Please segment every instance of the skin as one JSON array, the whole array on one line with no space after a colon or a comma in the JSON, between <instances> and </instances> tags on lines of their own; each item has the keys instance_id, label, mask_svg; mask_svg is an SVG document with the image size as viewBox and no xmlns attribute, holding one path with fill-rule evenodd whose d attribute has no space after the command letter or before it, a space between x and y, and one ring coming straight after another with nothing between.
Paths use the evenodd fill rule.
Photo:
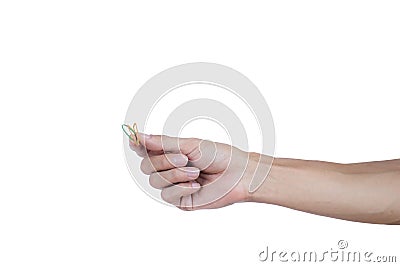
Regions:
<instances>
[{"instance_id":1,"label":"skin","mask_svg":"<svg viewBox=\"0 0 400 267\"><path fill-rule=\"evenodd\" d=\"M341 164L326 162L278 158L274 158L270 169L272 158L266 155L243 151L229 145L192 138L178 138L165 136L140 134L140 146L130 142L130 148L143 158L141 165L141 171L149 176L149 184L157 189L161 190L161 196L166 202L170 203L183 210L190 210L218 208L240 202L257 202L277 205L325 216L353 221L383 224L400 224L400 159L387 161L350 164ZM249 193L249 186L253 176L260 178L267 177L261 186L253 193Z\"/></svg>"}]
</instances>

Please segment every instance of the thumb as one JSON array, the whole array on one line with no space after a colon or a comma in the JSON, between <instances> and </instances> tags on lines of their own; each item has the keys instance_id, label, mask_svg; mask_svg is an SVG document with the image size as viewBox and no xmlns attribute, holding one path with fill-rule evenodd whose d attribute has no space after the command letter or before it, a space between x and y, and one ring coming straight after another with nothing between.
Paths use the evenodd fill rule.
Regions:
<instances>
[{"instance_id":1,"label":"thumb","mask_svg":"<svg viewBox=\"0 0 400 267\"><path fill-rule=\"evenodd\" d=\"M173 137L165 135L150 135L139 132L140 142L147 150L158 151L170 152L175 153L189 154L192 150L198 146L200 142L200 139L192 138L185 138Z\"/></svg>"}]
</instances>

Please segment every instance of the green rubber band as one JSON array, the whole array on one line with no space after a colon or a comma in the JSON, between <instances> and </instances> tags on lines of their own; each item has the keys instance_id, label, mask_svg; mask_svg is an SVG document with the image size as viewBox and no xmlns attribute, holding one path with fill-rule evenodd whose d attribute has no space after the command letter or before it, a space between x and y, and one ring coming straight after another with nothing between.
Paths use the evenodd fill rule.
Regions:
<instances>
[{"instance_id":1,"label":"green rubber band","mask_svg":"<svg viewBox=\"0 0 400 267\"><path fill-rule=\"evenodd\" d=\"M136 139L137 137L134 131L129 125L125 124L123 124L122 127L123 132L129 137L129 139L135 142L136 142L136 140L132 138L132 137L130 133L131 133L133 133L135 136ZM130 132L129 134L126 130L125 127L127 127L129 131Z\"/></svg>"},{"instance_id":2,"label":"green rubber band","mask_svg":"<svg viewBox=\"0 0 400 267\"><path fill-rule=\"evenodd\" d=\"M137 127L136 122L133 126L134 128L126 124L124 124L123 123L122 128L125 134L126 135L130 138L129 139L135 143L135 145L139 145L140 144L140 140L139 139ZM126 128L128 128L129 132L125 129ZM132 138L132 134L134 137L136 138Z\"/></svg>"}]
</instances>

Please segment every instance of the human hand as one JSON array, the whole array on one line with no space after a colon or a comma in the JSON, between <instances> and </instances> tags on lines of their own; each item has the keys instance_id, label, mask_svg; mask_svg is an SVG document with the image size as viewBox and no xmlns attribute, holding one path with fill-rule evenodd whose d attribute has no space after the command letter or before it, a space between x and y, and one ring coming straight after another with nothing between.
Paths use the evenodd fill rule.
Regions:
<instances>
[{"instance_id":1,"label":"human hand","mask_svg":"<svg viewBox=\"0 0 400 267\"><path fill-rule=\"evenodd\" d=\"M162 135L148 135L140 134L140 145L136 145L130 140L130 148L143 158L141 165L141 171L149 176L149 182L152 187L161 190L161 196L163 200L184 210L191 210L207 208L217 208L240 202L247 201L249 197L248 189L261 155L256 153L249 153L229 145L193 138L179 138Z\"/></svg>"}]
</instances>

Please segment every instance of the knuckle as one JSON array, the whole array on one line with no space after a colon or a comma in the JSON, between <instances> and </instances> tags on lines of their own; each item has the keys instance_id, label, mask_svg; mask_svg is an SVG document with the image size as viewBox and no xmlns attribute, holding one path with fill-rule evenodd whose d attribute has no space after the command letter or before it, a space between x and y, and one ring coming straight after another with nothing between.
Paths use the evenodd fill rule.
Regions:
<instances>
[{"instance_id":1,"label":"knuckle","mask_svg":"<svg viewBox=\"0 0 400 267\"><path fill-rule=\"evenodd\" d=\"M141 161L140 168L143 173L148 175L152 173L151 172L149 169L149 159L147 158L145 158Z\"/></svg>"},{"instance_id":2,"label":"knuckle","mask_svg":"<svg viewBox=\"0 0 400 267\"><path fill-rule=\"evenodd\" d=\"M161 196L162 200L164 200L166 202L170 203L171 201L169 196L166 190L162 190L161 192Z\"/></svg>"},{"instance_id":3,"label":"knuckle","mask_svg":"<svg viewBox=\"0 0 400 267\"><path fill-rule=\"evenodd\" d=\"M149 182L150 186L152 186L154 188L159 189L159 186L157 182L157 178L155 174L151 174L149 178Z\"/></svg>"}]
</instances>

